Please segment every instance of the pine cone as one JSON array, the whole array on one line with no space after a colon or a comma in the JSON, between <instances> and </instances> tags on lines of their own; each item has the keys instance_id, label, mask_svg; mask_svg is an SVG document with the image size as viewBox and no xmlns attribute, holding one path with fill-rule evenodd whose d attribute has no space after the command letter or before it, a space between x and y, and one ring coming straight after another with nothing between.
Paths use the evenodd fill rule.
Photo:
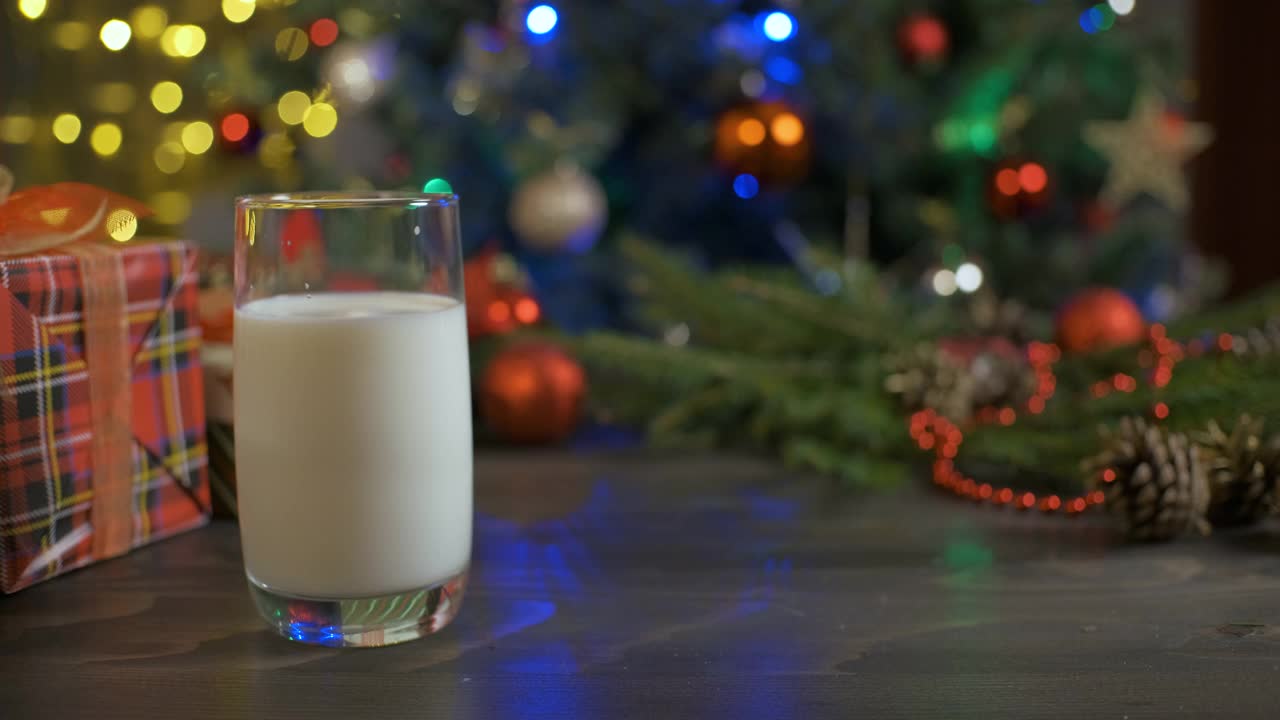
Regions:
<instances>
[{"instance_id":1,"label":"pine cone","mask_svg":"<svg viewBox=\"0 0 1280 720\"><path fill-rule=\"evenodd\" d=\"M1103 430L1104 450L1084 464L1093 482L1104 491L1108 511L1119 520L1127 538L1142 541L1164 541L1191 532L1207 532L1209 526L1204 517L1209 503L1209 491L1205 468L1198 451L1181 433L1169 433L1138 418L1124 418L1115 432Z\"/></svg>"},{"instance_id":2,"label":"pine cone","mask_svg":"<svg viewBox=\"0 0 1280 720\"><path fill-rule=\"evenodd\" d=\"M899 396L908 412L924 408L932 408L948 418L959 421L971 416L974 409L975 380L963 362L929 343L921 343L911 351L891 360L885 387L891 393Z\"/></svg>"},{"instance_id":3,"label":"pine cone","mask_svg":"<svg viewBox=\"0 0 1280 720\"><path fill-rule=\"evenodd\" d=\"M1276 503L1278 473L1280 475L1280 451L1275 442L1265 443L1262 436L1264 421L1244 415L1240 417L1229 436L1216 422L1211 422L1207 431L1197 436L1196 440L1202 448L1205 458L1210 490L1208 518L1214 526L1248 525L1259 521L1274 511Z\"/></svg>"}]
</instances>

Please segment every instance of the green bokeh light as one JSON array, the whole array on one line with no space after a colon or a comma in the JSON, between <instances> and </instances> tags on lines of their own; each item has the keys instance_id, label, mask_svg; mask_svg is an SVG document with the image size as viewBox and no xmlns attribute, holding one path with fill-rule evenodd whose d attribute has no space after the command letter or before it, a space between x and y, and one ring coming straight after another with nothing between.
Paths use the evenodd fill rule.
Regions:
<instances>
[{"instance_id":1,"label":"green bokeh light","mask_svg":"<svg viewBox=\"0 0 1280 720\"><path fill-rule=\"evenodd\" d=\"M996 133L992 124L986 121L977 121L968 128L969 142L974 151L980 154L986 155L994 149L996 142Z\"/></svg>"},{"instance_id":2,"label":"green bokeh light","mask_svg":"<svg viewBox=\"0 0 1280 720\"><path fill-rule=\"evenodd\" d=\"M443 178L437 177L429 180L423 185L423 193L452 193L453 191L450 183Z\"/></svg>"},{"instance_id":3,"label":"green bokeh light","mask_svg":"<svg viewBox=\"0 0 1280 720\"><path fill-rule=\"evenodd\" d=\"M943 248L941 252L942 266L953 269L960 265L965 260L965 254L962 248L958 245L954 243L950 243Z\"/></svg>"}]
</instances>

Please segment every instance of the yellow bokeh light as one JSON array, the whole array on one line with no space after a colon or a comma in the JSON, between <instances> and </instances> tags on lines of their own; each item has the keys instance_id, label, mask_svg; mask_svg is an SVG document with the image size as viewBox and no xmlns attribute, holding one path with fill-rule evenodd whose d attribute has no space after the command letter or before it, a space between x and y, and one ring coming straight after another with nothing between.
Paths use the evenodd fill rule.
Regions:
<instances>
[{"instance_id":1,"label":"yellow bokeh light","mask_svg":"<svg viewBox=\"0 0 1280 720\"><path fill-rule=\"evenodd\" d=\"M17 6L20 13L28 19L34 20L40 17L45 11L47 7L47 0L18 0Z\"/></svg>"},{"instance_id":2,"label":"yellow bokeh light","mask_svg":"<svg viewBox=\"0 0 1280 720\"><path fill-rule=\"evenodd\" d=\"M122 132L119 126L109 121L96 125L90 136L90 144L94 151L101 156L108 157L117 153L122 143Z\"/></svg>"},{"instance_id":3,"label":"yellow bokeh light","mask_svg":"<svg viewBox=\"0 0 1280 720\"><path fill-rule=\"evenodd\" d=\"M136 235L138 227L138 218L132 211L125 209L116 209L109 214L106 221L107 232L114 241L121 242L126 242Z\"/></svg>"},{"instance_id":4,"label":"yellow bokeh light","mask_svg":"<svg viewBox=\"0 0 1280 720\"><path fill-rule=\"evenodd\" d=\"M265 137L259 147L259 159L265 167L277 169L287 166L295 149L295 145L285 133L275 133Z\"/></svg>"},{"instance_id":5,"label":"yellow bokeh light","mask_svg":"<svg viewBox=\"0 0 1280 720\"><path fill-rule=\"evenodd\" d=\"M332 133L336 127L338 120L336 109L328 103L319 102L311 105L305 114L303 125L304 129L309 135L319 138L324 137Z\"/></svg>"},{"instance_id":6,"label":"yellow bokeh light","mask_svg":"<svg viewBox=\"0 0 1280 720\"><path fill-rule=\"evenodd\" d=\"M83 48L89 43L91 35L89 26L82 22L71 21L58 24L54 30L54 41L57 46L66 50L78 50Z\"/></svg>"},{"instance_id":7,"label":"yellow bokeh light","mask_svg":"<svg viewBox=\"0 0 1280 720\"><path fill-rule=\"evenodd\" d=\"M181 142L182 133L187 124L185 121L174 121L166 124L163 131L163 139L166 141Z\"/></svg>"},{"instance_id":8,"label":"yellow bokeh light","mask_svg":"<svg viewBox=\"0 0 1280 720\"><path fill-rule=\"evenodd\" d=\"M740 122L737 129L737 136L740 142L748 146L754 146L758 145L764 141L766 134L766 129L762 122L754 118L747 118Z\"/></svg>"},{"instance_id":9,"label":"yellow bokeh light","mask_svg":"<svg viewBox=\"0 0 1280 720\"><path fill-rule=\"evenodd\" d=\"M128 45L133 32L127 22L119 19L112 19L103 24L99 36L104 46L113 51L119 51Z\"/></svg>"},{"instance_id":10,"label":"yellow bokeh light","mask_svg":"<svg viewBox=\"0 0 1280 720\"><path fill-rule=\"evenodd\" d=\"M198 155L207 152L212 145L214 138L213 128L207 123L202 121L197 121L188 124L184 127L181 136L182 145L188 152Z\"/></svg>"},{"instance_id":11,"label":"yellow bokeh light","mask_svg":"<svg viewBox=\"0 0 1280 720\"><path fill-rule=\"evenodd\" d=\"M204 49L206 41L206 35L203 29L195 25L169 25L161 36L160 44L163 52L172 57L184 57L188 58L196 56Z\"/></svg>"},{"instance_id":12,"label":"yellow bokeh light","mask_svg":"<svg viewBox=\"0 0 1280 720\"><path fill-rule=\"evenodd\" d=\"M249 19L253 14L255 9L255 0L221 0L222 12L228 21L235 23L242 23Z\"/></svg>"},{"instance_id":13,"label":"yellow bokeh light","mask_svg":"<svg viewBox=\"0 0 1280 720\"><path fill-rule=\"evenodd\" d=\"M166 142L158 145L153 154L153 160L160 171L167 174L173 174L179 172L185 164L185 151L182 145L176 142Z\"/></svg>"},{"instance_id":14,"label":"yellow bokeh light","mask_svg":"<svg viewBox=\"0 0 1280 720\"><path fill-rule=\"evenodd\" d=\"M133 107L136 97L136 93L132 85L122 82L109 82L99 84L93 87L90 93L90 99L93 106L103 112L119 114L127 112Z\"/></svg>"},{"instance_id":15,"label":"yellow bokeh light","mask_svg":"<svg viewBox=\"0 0 1280 720\"><path fill-rule=\"evenodd\" d=\"M296 27L282 29L276 36L275 43L275 49L278 57L287 61L296 61L304 55L309 46L309 40L306 32Z\"/></svg>"},{"instance_id":16,"label":"yellow bokeh light","mask_svg":"<svg viewBox=\"0 0 1280 720\"><path fill-rule=\"evenodd\" d=\"M183 100L183 91L177 83L170 81L162 81L154 86L150 94L151 102L157 111L167 114L176 111L180 106Z\"/></svg>"},{"instance_id":17,"label":"yellow bokeh light","mask_svg":"<svg viewBox=\"0 0 1280 720\"><path fill-rule=\"evenodd\" d=\"M771 123L771 131L774 138L777 143L784 146L790 146L798 144L804 138L804 126L800 119L792 113L785 112L775 117Z\"/></svg>"},{"instance_id":18,"label":"yellow bokeh light","mask_svg":"<svg viewBox=\"0 0 1280 720\"><path fill-rule=\"evenodd\" d=\"M310 97L305 93L296 90L285 93L280 99L277 106L278 113L282 121L289 125L297 125L303 122L311 105Z\"/></svg>"},{"instance_id":19,"label":"yellow bokeh light","mask_svg":"<svg viewBox=\"0 0 1280 720\"><path fill-rule=\"evenodd\" d=\"M338 22L343 32L359 37L369 36L375 29L374 19L365 11L355 8L347 8L338 13Z\"/></svg>"},{"instance_id":20,"label":"yellow bokeh light","mask_svg":"<svg viewBox=\"0 0 1280 720\"><path fill-rule=\"evenodd\" d=\"M154 194L147 205L153 210L155 220L162 223L171 225L180 223L186 220L191 211L191 202L189 197L186 193L179 191L165 191Z\"/></svg>"},{"instance_id":21,"label":"yellow bokeh light","mask_svg":"<svg viewBox=\"0 0 1280 720\"><path fill-rule=\"evenodd\" d=\"M30 116L21 115L0 116L0 141L13 144L20 144L29 142L34 134L35 122Z\"/></svg>"},{"instance_id":22,"label":"yellow bokeh light","mask_svg":"<svg viewBox=\"0 0 1280 720\"><path fill-rule=\"evenodd\" d=\"M159 37L164 31L168 22L168 17L165 10L153 5L137 7L130 16L131 25L139 38L152 39Z\"/></svg>"},{"instance_id":23,"label":"yellow bokeh light","mask_svg":"<svg viewBox=\"0 0 1280 720\"><path fill-rule=\"evenodd\" d=\"M65 144L72 144L79 136L82 129L82 124L80 119L74 114L68 113L64 113L57 116L52 123L53 134L57 140Z\"/></svg>"}]
</instances>

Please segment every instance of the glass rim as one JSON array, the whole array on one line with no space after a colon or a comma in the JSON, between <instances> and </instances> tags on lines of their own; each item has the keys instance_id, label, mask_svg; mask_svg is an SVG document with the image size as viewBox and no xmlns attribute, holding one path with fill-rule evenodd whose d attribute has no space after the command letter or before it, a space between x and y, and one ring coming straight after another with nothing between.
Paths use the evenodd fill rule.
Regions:
<instances>
[{"instance_id":1,"label":"glass rim","mask_svg":"<svg viewBox=\"0 0 1280 720\"><path fill-rule=\"evenodd\" d=\"M455 207L460 202L456 193L433 193L410 191L371 191L310 191L306 192L254 194L238 196L235 201L238 208L265 209L347 209L367 207L384 207L408 204L412 207Z\"/></svg>"}]
</instances>

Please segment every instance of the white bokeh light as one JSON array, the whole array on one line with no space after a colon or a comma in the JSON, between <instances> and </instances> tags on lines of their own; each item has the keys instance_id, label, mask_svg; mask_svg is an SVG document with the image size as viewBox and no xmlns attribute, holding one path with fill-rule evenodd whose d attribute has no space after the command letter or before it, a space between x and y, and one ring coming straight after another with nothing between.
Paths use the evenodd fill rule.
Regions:
<instances>
[{"instance_id":1,"label":"white bokeh light","mask_svg":"<svg viewBox=\"0 0 1280 720\"><path fill-rule=\"evenodd\" d=\"M982 284L984 278L982 270L976 265L970 262L965 262L959 266L955 272L954 279L956 287L961 291L967 293L971 293L977 290Z\"/></svg>"}]
</instances>

